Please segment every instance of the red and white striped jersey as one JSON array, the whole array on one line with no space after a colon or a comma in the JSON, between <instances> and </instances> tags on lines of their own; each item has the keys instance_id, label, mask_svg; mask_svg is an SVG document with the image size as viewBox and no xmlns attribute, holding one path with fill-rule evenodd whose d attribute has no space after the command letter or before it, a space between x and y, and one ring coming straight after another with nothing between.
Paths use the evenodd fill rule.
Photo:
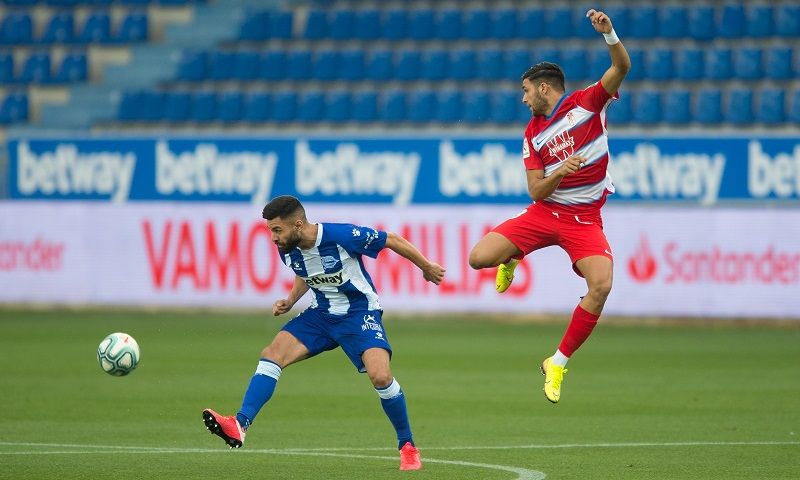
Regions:
<instances>
[{"instance_id":1,"label":"red and white striped jersey","mask_svg":"<svg viewBox=\"0 0 800 480\"><path fill-rule=\"evenodd\" d=\"M526 129L523 144L523 159L527 170L543 170L545 178L549 176L570 156L579 155L586 158L585 166L575 173L564 177L555 191L540 202L559 207L577 215L596 214L605 202L606 196L614 191L612 180L607 170L609 158L606 125L606 107L619 95L609 96L599 81L585 89L564 95L549 116L537 115L532 117Z\"/></svg>"}]
</instances>

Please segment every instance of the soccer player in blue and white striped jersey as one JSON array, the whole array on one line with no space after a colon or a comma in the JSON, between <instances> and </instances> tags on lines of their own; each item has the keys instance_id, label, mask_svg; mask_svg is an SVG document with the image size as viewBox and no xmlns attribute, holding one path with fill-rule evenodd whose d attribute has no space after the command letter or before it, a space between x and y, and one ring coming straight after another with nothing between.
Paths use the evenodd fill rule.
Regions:
<instances>
[{"instance_id":1,"label":"soccer player in blue and white striped jersey","mask_svg":"<svg viewBox=\"0 0 800 480\"><path fill-rule=\"evenodd\" d=\"M310 223L299 200L290 196L279 196L264 206L262 215L285 264L295 271L294 285L287 298L273 303L273 314L277 316L288 312L308 290L312 290L314 297L309 307L287 323L262 352L260 361L243 399L242 406L236 416L223 416L209 409L203 410L205 425L233 448L241 447L247 430L264 404L271 398L283 369L292 364L340 346L359 372L367 373L380 398L383 409L396 430L402 470L413 470L421 468L420 454L414 445L403 392L390 370L391 348L382 324L382 309L373 283L362 261L363 254L374 258L385 247L408 259L421 269L425 279L438 285L442 281L445 269L430 261L409 241L393 233L350 224L324 223Z\"/></svg>"}]
</instances>

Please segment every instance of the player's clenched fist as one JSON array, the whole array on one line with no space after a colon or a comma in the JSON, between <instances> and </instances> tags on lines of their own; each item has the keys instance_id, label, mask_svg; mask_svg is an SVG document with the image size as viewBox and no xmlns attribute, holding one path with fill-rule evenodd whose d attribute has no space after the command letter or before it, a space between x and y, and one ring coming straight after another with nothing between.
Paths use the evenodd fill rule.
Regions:
<instances>
[{"instance_id":1,"label":"player's clenched fist","mask_svg":"<svg viewBox=\"0 0 800 480\"><path fill-rule=\"evenodd\" d=\"M559 168L560 174L563 176L569 175L576 172L581 169L584 165L586 161L585 157L575 155L567 158L564 162Z\"/></svg>"},{"instance_id":2,"label":"player's clenched fist","mask_svg":"<svg viewBox=\"0 0 800 480\"><path fill-rule=\"evenodd\" d=\"M272 307L273 315L278 316L287 312L291 309L291 305L289 303L286 299L282 299L274 302Z\"/></svg>"},{"instance_id":3,"label":"player's clenched fist","mask_svg":"<svg viewBox=\"0 0 800 480\"><path fill-rule=\"evenodd\" d=\"M590 19L592 25L598 33L610 33L613 29L610 18L603 12L591 9L587 12L586 17Z\"/></svg>"},{"instance_id":4,"label":"player's clenched fist","mask_svg":"<svg viewBox=\"0 0 800 480\"><path fill-rule=\"evenodd\" d=\"M443 279L445 270L441 265L434 263L430 263L427 267L423 269L423 275L426 280L435 284L439 285Z\"/></svg>"}]
</instances>

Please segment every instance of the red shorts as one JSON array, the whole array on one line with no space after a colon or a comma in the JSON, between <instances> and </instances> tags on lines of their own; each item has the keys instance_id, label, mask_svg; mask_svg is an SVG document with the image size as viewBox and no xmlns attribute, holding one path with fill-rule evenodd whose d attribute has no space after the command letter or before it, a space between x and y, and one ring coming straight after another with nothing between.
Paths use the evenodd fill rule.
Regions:
<instances>
[{"instance_id":1,"label":"red shorts","mask_svg":"<svg viewBox=\"0 0 800 480\"><path fill-rule=\"evenodd\" d=\"M607 257L613 261L612 252L603 230L601 213L587 216L570 214L561 209L555 209L540 202L529 206L523 212L499 225L492 230L506 237L525 255L547 246L558 245L568 253L574 269L578 275L583 276L575 265L578 260L591 256L599 255Z\"/></svg>"}]
</instances>

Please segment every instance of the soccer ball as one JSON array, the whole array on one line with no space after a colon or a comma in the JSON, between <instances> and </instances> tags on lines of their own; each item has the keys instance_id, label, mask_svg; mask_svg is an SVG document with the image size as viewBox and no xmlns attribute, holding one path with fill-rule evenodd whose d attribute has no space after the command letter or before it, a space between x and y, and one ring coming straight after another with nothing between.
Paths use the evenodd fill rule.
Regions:
<instances>
[{"instance_id":1,"label":"soccer ball","mask_svg":"<svg viewBox=\"0 0 800 480\"><path fill-rule=\"evenodd\" d=\"M97 349L97 356L98 362L103 370L107 373L116 376L123 376L128 374L136 368L140 358L140 350L138 345L134 338L125 333L116 332L109 335L102 340Z\"/></svg>"}]
</instances>

